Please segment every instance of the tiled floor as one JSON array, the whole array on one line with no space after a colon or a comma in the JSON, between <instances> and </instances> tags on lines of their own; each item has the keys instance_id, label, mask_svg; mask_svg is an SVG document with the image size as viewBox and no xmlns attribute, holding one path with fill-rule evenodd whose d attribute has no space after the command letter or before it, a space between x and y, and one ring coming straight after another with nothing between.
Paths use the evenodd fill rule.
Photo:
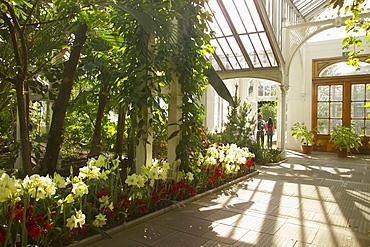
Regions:
<instances>
[{"instance_id":1,"label":"tiled floor","mask_svg":"<svg viewBox=\"0 0 370 247\"><path fill-rule=\"evenodd\" d=\"M137 247L144 246L162 247L183 246L279 246L321 246L326 247L333 246L370 246L370 157L362 155L351 156L346 159L338 159L334 153L315 152L311 155L303 155L298 152L289 151L287 161L275 166L261 166L256 168L262 172L252 178L235 184L213 194L194 201L184 207L154 217L150 217L144 222L133 227L114 234L112 239L106 239L90 244L84 244L91 247L106 246L114 247L123 246Z\"/></svg>"}]
</instances>

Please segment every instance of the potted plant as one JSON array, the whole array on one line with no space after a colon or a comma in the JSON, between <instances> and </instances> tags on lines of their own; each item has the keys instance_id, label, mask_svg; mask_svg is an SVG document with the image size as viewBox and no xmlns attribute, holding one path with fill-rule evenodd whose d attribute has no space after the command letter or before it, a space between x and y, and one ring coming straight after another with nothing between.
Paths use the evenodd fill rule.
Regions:
<instances>
[{"instance_id":1,"label":"potted plant","mask_svg":"<svg viewBox=\"0 0 370 247\"><path fill-rule=\"evenodd\" d=\"M302 153L306 154L310 154L312 150L312 145L317 145L317 143L315 141L315 133L317 133L317 130L309 130L306 126L302 124L302 125L298 122L294 123L291 128L292 132L292 136L293 136L302 143Z\"/></svg>"},{"instance_id":2,"label":"potted plant","mask_svg":"<svg viewBox=\"0 0 370 247\"><path fill-rule=\"evenodd\" d=\"M355 127L353 123L350 127L338 124L337 126L333 127L330 133L331 137L330 136L329 142L333 143L338 152L338 157L347 157L348 152L351 152L352 149L354 149L358 152L358 148L362 146L361 136L357 133L354 131Z\"/></svg>"}]
</instances>

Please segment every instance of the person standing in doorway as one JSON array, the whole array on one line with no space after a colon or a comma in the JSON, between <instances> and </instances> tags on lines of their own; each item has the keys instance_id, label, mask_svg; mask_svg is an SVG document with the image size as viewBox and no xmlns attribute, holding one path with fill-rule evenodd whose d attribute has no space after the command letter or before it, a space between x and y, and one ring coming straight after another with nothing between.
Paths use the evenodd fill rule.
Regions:
<instances>
[{"instance_id":1,"label":"person standing in doorway","mask_svg":"<svg viewBox=\"0 0 370 247\"><path fill-rule=\"evenodd\" d=\"M262 118L262 114L261 116L259 113L256 124L257 134L257 141L262 148L264 145L264 134L265 122Z\"/></svg>"},{"instance_id":2,"label":"person standing in doorway","mask_svg":"<svg viewBox=\"0 0 370 247\"><path fill-rule=\"evenodd\" d=\"M274 125L273 121L271 117L269 117L267 123L266 121L265 125L267 140L267 147L271 149L272 147L272 138L274 134Z\"/></svg>"}]
</instances>

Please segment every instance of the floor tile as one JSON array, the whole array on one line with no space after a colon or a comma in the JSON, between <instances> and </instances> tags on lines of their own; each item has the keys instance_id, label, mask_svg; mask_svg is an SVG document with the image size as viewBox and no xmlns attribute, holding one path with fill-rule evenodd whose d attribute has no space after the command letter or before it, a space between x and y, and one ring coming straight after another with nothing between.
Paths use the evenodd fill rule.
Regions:
<instances>
[{"instance_id":1,"label":"floor tile","mask_svg":"<svg viewBox=\"0 0 370 247\"><path fill-rule=\"evenodd\" d=\"M182 232L178 232L166 239L166 240L156 244L150 245L153 247L175 247L173 246L180 247L200 246L201 246L209 240L202 238L186 233Z\"/></svg>"},{"instance_id":2,"label":"floor tile","mask_svg":"<svg viewBox=\"0 0 370 247\"><path fill-rule=\"evenodd\" d=\"M217 224L207 220L191 217L178 213L173 212L154 218L147 223L156 224L174 230L183 232L199 236L207 232L212 230Z\"/></svg>"},{"instance_id":3,"label":"floor tile","mask_svg":"<svg viewBox=\"0 0 370 247\"><path fill-rule=\"evenodd\" d=\"M300 241L306 243L312 243L313 240L318 230L317 228L310 227L288 223L284 223L284 224L276 233L277 236L280 236L286 238Z\"/></svg>"},{"instance_id":4,"label":"floor tile","mask_svg":"<svg viewBox=\"0 0 370 247\"><path fill-rule=\"evenodd\" d=\"M250 231L242 237L240 240L233 245L238 246L247 247L252 246L260 246L279 247L291 247L295 245L296 241L291 239L281 237L269 234L262 233L260 232Z\"/></svg>"},{"instance_id":5,"label":"floor tile","mask_svg":"<svg viewBox=\"0 0 370 247\"><path fill-rule=\"evenodd\" d=\"M219 224L213 230L202 235L203 238L205 238L219 242L229 244L233 244L235 243L243 236L248 232L248 230L240 228L227 225Z\"/></svg>"}]
</instances>

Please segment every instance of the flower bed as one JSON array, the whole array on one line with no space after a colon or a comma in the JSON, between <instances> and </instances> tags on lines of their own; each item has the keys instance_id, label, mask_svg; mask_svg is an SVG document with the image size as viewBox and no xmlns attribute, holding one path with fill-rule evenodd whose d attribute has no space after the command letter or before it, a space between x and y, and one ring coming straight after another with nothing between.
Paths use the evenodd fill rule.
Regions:
<instances>
[{"instance_id":1,"label":"flower bed","mask_svg":"<svg viewBox=\"0 0 370 247\"><path fill-rule=\"evenodd\" d=\"M66 245L74 239L79 239L98 232L106 234L103 230L133 219L166 206L174 202L183 200L203 191L255 170L251 159L254 155L245 148L239 148L235 145L212 145L201 154L200 153L198 159L193 161L187 172L179 172L176 180L168 178L168 174L174 174L173 168L177 167L164 162L155 161L149 166L143 167L141 174L131 174L130 169L126 170L127 175L122 178L120 166L118 160L110 160L103 156L88 160L87 165L79 169L79 174L75 176L63 177L56 173L53 177L43 176L36 174L20 179L13 175L0 170L0 223L0 245L23 246L49 246Z\"/></svg>"}]
</instances>

